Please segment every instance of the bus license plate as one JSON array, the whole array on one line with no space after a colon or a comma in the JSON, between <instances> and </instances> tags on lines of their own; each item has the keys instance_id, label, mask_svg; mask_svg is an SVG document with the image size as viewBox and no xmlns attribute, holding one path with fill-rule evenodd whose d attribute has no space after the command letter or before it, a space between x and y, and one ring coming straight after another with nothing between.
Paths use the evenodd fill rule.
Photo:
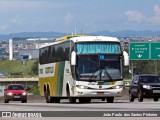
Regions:
<instances>
[{"instance_id":1,"label":"bus license plate","mask_svg":"<svg viewBox=\"0 0 160 120\"><path fill-rule=\"evenodd\" d=\"M98 95L104 95L104 92L97 92Z\"/></svg>"},{"instance_id":2,"label":"bus license plate","mask_svg":"<svg viewBox=\"0 0 160 120\"><path fill-rule=\"evenodd\" d=\"M160 90L153 90L153 93L160 93Z\"/></svg>"}]
</instances>

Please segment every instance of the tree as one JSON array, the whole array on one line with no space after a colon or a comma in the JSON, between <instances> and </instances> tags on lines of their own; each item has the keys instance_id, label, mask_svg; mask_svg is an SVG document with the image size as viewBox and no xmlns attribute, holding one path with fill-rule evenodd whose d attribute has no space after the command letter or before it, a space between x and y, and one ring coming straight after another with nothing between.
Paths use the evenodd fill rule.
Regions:
<instances>
[{"instance_id":1,"label":"tree","mask_svg":"<svg viewBox=\"0 0 160 120\"><path fill-rule=\"evenodd\" d=\"M32 69L31 70L34 75L38 75L38 59L37 62L36 60L32 66Z\"/></svg>"}]
</instances>

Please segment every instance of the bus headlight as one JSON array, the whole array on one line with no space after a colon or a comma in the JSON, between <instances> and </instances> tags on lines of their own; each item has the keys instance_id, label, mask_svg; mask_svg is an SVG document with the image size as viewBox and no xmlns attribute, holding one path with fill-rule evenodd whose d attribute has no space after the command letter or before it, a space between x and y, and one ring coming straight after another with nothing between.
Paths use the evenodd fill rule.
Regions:
<instances>
[{"instance_id":1,"label":"bus headlight","mask_svg":"<svg viewBox=\"0 0 160 120\"><path fill-rule=\"evenodd\" d=\"M81 89L87 89L89 87L81 85L77 85L78 88Z\"/></svg>"},{"instance_id":2,"label":"bus headlight","mask_svg":"<svg viewBox=\"0 0 160 120\"><path fill-rule=\"evenodd\" d=\"M143 85L143 88L147 89L151 89L151 86L147 85Z\"/></svg>"},{"instance_id":3,"label":"bus headlight","mask_svg":"<svg viewBox=\"0 0 160 120\"><path fill-rule=\"evenodd\" d=\"M9 96L11 96L14 95L10 92L6 94Z\"/></svg>"},{"instance_id":4,"label":"bus headlight","mask_svg":"<svg viewBox=\"0 0 160 120\"><path fill-rule=\"evenodd\" d=\"M123 87L122 85L117 85L119 86L113 86L113 89L119 89Z\"/></svg>"}]
</instances>

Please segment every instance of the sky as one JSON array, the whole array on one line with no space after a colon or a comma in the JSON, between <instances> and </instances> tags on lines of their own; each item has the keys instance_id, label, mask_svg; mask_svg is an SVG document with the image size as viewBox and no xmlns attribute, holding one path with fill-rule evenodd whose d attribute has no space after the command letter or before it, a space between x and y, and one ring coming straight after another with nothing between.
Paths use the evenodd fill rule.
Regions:
<instances>
[{"instance_id":1,"label":"sky","mask_svg":"<svg viewBox=\"0 0 160 120\"><path fill-rule=\"evenodd\" d=\"M51 32L49 31L68 33L90 33L100 31L106 31L104 30L115 32L115 31L130 30L141 31L145 30L160 31L160 0L0 0L0 34L6 34L22 32Z\"/></svg>"}]
</instances>

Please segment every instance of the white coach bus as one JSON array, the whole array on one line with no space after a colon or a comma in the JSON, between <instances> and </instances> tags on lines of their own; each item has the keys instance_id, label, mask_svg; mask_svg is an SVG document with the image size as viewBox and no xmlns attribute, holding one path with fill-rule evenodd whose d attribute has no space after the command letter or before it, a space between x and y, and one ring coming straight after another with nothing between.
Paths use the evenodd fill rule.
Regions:
<instances>
[{"instance_id":1,"label":"white coach bus","mask_svg":"<svg viewBox=\"0 0 160 120\"><path fill-rule=\"evenodd\" d=\"M69 98L69 103L75 103L77 99L81 103L89 103L93 99L100 99L105 100L110 103L114 102L114 97L122 96L123 84L123 66L129 64L128 54L124 51L122 51L119 39L114 37L100 36L66 36L62 38L55 41L54 43L40 48L39 55L39 84L40 92L41 96L45 96L47 103L59 103L61 99Z\"/></svg>"}]
</instances>

